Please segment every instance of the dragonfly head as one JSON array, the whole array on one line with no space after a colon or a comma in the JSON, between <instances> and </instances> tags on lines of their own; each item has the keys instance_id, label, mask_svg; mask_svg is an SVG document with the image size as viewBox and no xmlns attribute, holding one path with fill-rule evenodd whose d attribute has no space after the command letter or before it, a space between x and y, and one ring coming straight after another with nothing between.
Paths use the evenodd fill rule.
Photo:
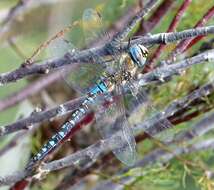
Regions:
<instances>
[{"instance_id":1,"label":"dragonfly head","mask_svg":"<svg viewBox=\"0 0 214 190\"><path fill-rule=\"evenodd\" d=\"M129 53L130 57L134 63L135 64L139 67L143 68L145 65L146 60L148 55L148 49L142 45L140 44L136 44L132 45L129 49Z\"/></svg>"}]
</instances>

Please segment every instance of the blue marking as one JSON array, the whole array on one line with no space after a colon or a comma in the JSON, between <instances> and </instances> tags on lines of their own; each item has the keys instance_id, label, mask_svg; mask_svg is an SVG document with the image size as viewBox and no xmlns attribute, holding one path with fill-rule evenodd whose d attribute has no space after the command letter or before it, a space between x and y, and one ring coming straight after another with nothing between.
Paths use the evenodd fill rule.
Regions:
<instances>
[{"instance_id":1,"label":"blue marking","mask_svg":"<svg viewBox=\"0 0 214 190\"><path fill-rule=\"evenodd\" d=\"M142 51L143 51L139 45L135 44L129 48L129 54L133 62L136 64L140 67L144 67L146 60L146 58L143 54L142 56Z\"/></svg>"},{"instance_id":2,"label":"blue marking","mask_svg":"<svg viewBox=\"0 0 214 190\"><path fill-rule=\"evenodd\" d=\"M107 86L106 85L102 80L99 84L99 86L102 90L103 92L107 92L108 90Z\"/></svg>"},{"instance_id":3,"label":"blue marking","mask_svg":"<svg viewBox=\"0 0 214 190\"><path fill-rule=\"evenodd\" d=\"M104 82L102 81L98 82L100 83L96 83L98 84L93 87L92 88L90 91L90 93L95 94L103 93L108 91L108 89Z\"/></svg>"},{"instance_id":4,"label":"blue marking","mask_svg":"<svg viewBox=\"0 0 214 190\"><path fill-rule=\"evenodd\" d=\"M137 45L136 44L134 45L129 48L129 52L131 57L134 62L138 64L138 59L137 58L139 53L139 49Z\"/></svg>"},{"instance_id":5,"label":"blue marking","mask_svg":"<svg viewBox=\"0 0 214 190\"><path fill-rule=\"evenodd\" d=\"M99 89L98 85L94 86L90 91L93 95L94 94L100 93L100 87Z\"/></svg>"},{"instance_id":6,"label":"blue marking","mask_svg":"<svg viewBox=\"0 0 214 190\"><path fill-rule=\"evenodd\" d=\"M50 145L53 146L55 144L54 141L49 141Z\"/></svg>"}]
</instances>

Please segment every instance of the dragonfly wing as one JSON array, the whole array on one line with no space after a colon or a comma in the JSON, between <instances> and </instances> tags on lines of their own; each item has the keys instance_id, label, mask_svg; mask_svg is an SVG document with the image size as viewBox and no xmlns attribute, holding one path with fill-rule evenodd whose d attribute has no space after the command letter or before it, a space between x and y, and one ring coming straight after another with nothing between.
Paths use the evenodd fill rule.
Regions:
<instances>
[{"instance_id":1,"label":"dragonfly wing","mask_svg":"<svg viewBox=\"0 0 214 190\"><path fill-rule=\"evenodd\" d=\"M117 158L123 162L125 164L130 166L134 164L135 163L137 158L136 145L135 139L132 131L129 124L126 119L123 116L117 120L114 124L113 127L117 129L116 136L114 143L114 145L111 145L115 147L114 149L113 147L113 152Z\"/></svg>"},{"instance_id":2,"label":"dragonfly wing","mask_svg":"<svg viewBox=\"0 0 214 190\"><path fill-rule=\"evenodd\" d=\"M134 94L134 98L135 96L137 98L139 103L144 106L147 114L149 113L149 117L150 119L151 117L153 121L151 122L155 124L154 126L145 128L144 131L151 136L158 140L166 143L173 139L174 135L173 125L169 120L164 117L164 113L160 111L158 111L149 99L147 94L144 89L138 90L130 81L129 86L129 87ZM144 121L146 122L146 118ZM148 117L148 116L146 117L147 119Z\"/></svg>"},{"instance_id":3,"label":"dragonfly wing","mask_svg":"<svg viewBox=\"0 0 214 190\"><path fill-rule=\"evenodd\" d=\"M103 67L99 64L91 64L81 63L83 64L67 66L63 67L63 69L60 68L62 76L62 79L73 89L74 89L80 93L83 94L87 93L89 87L94 84L94 82L95 78L99 76L102 71L103 73ZM60 37L53 40L46 49L46 51L48 55L47 57L54 58L59 58L66 54L66 53L70 52L71 55L75 55L78 51L72 43L63 36L60 36ZM99 58L99 61L101 61L101 58ZM98 58L95 59L98 60Z\"/></svg>"},{"instance_id":4,"label":"dragonfly wing","mask_svg":"<svg viewBox=\"0 0 214 190\"><path fill-rule=\"evenodd\" d=\"M62 36L61 36L57 38L50 42L50 43L47 48L47 51L46 51L48 55L48 57L54 58L58 58L63 56L64 54L68 52L73 53L77 50L74 45L65 38Z\"/></svg>"},{"instance_id":5,"label":"dragonfly wing","mask_svg":"<svg viewBox=\"0 0 214 190\"><path fill-rule=\"evenodd\" d=\"M101 14L97 11L91 8L89 8L84 10L82 18L82 25L84 33L86 44L87 45L88 45L95 40L101 39L105 37L108 34L104 32L103 28L104 24L103 23Z\"/></svg>"},{"instance_id":6,"label":"dragonfly wing","mask_svg":"<svg viewBox=\"0 0 214 190\"><path fill-rule=\"evenodd\" d=\"M113 136L114 135L115 136L114 141L113 143L110 143L110 147L117 158L122 162L127 165L132 165L135 163L137 156L135 139L129 123L125 115L125 109L123 100L123 96L121 94L120 86L117 87L114 103L111 104L110 108L109 108L105 111L105 115L102 117L102 121L99 124L98 128L102 137L105 139L105 138L109 138Z\"/></svg>"}]
</instances>

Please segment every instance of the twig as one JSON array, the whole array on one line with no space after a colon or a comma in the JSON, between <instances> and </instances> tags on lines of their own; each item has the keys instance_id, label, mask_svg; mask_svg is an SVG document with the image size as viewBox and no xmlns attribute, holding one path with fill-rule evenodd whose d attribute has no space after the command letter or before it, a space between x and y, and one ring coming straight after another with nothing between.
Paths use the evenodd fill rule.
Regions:
<instances>
[{"instance_id":1,"label":"twig","mask_svg":"<svg viewBox=\"0 0 214 190\"><path fill-rule=\"evenodd\" d=\"M172 64L165 66L163 66L143 75L136 83L141 86L144 86L154 82L163 82L166 78L175 74L179 74L184 69L189 67L194 64L197 64L201 63L205 61L211 61L214 57L214 50L210 50L210 51L205 52L191 58ZM80 104L82 99L77 99L65 103L62 105L50 110L45 111L38 113L36 113L33 115L24 119L22 119L16 122L0 128L0 137L10 133L25 129L28 129L28 126L32 126L33 124L41 122L45 120L47 120L58 115L60 110L62 106L66 108L64 114L71 112L73 109L77 108Z\"/></svg>"},{"instance_id":2,"label":"twig","mask_svg":"<svg viewBox=\"0 0 214 190\"><path fill-rule=\"evenodd\" d=\"M139 82L140 85L143 86L147 84L147 83L156 82L165 82L163 81L167 79L166 78L171 76L175 74L179 74L184 70L188 68L193 65L202 63L206 61L210 61L214 60L214 50L210 50L203 53L197 55L193 57L186 59L185 59L174 64L170 63L171 64L161 67L157 68L151 72L143 75L142 76Z\"/></svg>"},{"instance_id":3,"label":"twig","mask_svg":"<svg viewBox=\"0 0 214 190\"><path fill-rule=\"evenodd\" d=\"M35 113L26 118L19 120L16 122L0 128L0 137L17 131L22 130L27 130L33 127L34 124L47 120L48 120L53 117L63 115L68 113L78 108L84 98L85 97L81 97L67 102L49 110Z\"/></svg>"},{"instance_id":4,"label":"twig","mask_svg":"<svg viewBox=\"0 0 214 190\"><path fill-rule=\"evenodd\" d=\"M13 174L7 176L1 177L0 178L0 186L10 185L16 182L21 180L22 179L26 176L27 172L23 171L21 172L16 172Z\"/></svg>"},{"instance_id":5,"label":"twig","mask_svg":"<svg viewBox=\"0 0 214 190\"><path fill-rule=\"evenodd\" d=\"M204 37L204 35L199 35L201 36L198 36L192 39L187 39L180 42L173 51L170 56L170 58L174 58L175 57L180 53L182 53L187 50L196 43ZM214 6L210 8L205 14L198 22L194 27L195 28L204 26L213 16L214 14Z\"/></svg>"},{"instance_id":6,"label":"twig","mask_svg":"<svg viewBox=\"0 0 214 190\"><path fill-rule=\"evenodd\" d=\"M190 146L184 147L180 147L174 148L171 153L165 151L160 149L155 150L149 154L145 156L142 160L137 163L134 167L138 168L142 168L152 164L156 162L166 163L168 162L176 156L178 156L184 154L190 154L195 152L209 150L213 150L214 148L214 139L209 139L207 140L201 141L194 144ZM109 189L120 190L124 188L124 186L130 184L136 180L137 174L133 176L129 176L125 175L125 177L114 176L114 178L118 177L118 179L115 184L114 181L110 180L100 183L101 184L94 189L98 190L103 189L107 190ZM140 171L140 176L144 175L144 173ZM132 168L126 168L125 172L130 169Z\"/></svg>"},{"instance_id":7,"label":"twig","mask_svg":"<svg viewBox=\"0 0 214 190\"><path fill-rule=\"evenodd\" d=\"M7 40L7 35L11 30L14 22L25 14L32 9L43 5L57 3L55 2L59 2L59 0L45 0L47 1L41 0L36 0L38 1L30 0L20 0L15 6L11 8L11 9L6 17L3 22L3 25L0 30L0 39L3 40ZM4 39L5 37L6 35L6 39Z\"/></svg>"},{"instance_id":8,"label":"twig","mask_svg":"<svg viewBox=\"0 0 214 190\"><path fill-rule=\"evenodd\" d=\"M164 0L157 8L153 13L148 20L142 20L141 24L138 30L134 35L135 36L143 35L148 33L149 32L157 25L158 25L161 20L171 7L175 1L169 0Z\"/></svg>"},{"instance_id":9,"label":"twig","mask_svg":"<svg viewBox=\"0 0 214 190\"><path fill-rule=\"evenodd\" d=\"M56 72L37 80L37 81L32 83L20 90L8 96L4 99L0 100L0 111L2 111L20 102L26 98L30 96L35 94L54 82L58 80L61 76L60 71L56 71ZM133 7L130 7L126 14L124 15L115 22L110 28L107 32L108 33L108 37L110 36L110 40L118 31L121 31L124 24L125 23L136 14L139 10L139 6L138 4ZM100 45L107 41L106 36L107 38L107 35L105 35L104 38L95 40L91 45L91 46L95 46Z\"/></svg>"},{"instance_id":10,"label":"twig","mask_svg":"<svg viewBox=\"0 0 214 190\"><path fill-rule=\"evenodd\" d=\"M110 40L112 40L113 36L117 33L122 30L125 24L133 17L138 13L140 8L138 3L135 3L137 4L133 6L128 9L123 16L116 21L117 22L112 23L112 26L105 32L109 35L105 35L100 39L95 39L95 41L91 43L90 42L90 47L93 47L101 45L104 43L105 43Z\"/></svg>"},{"instance_id":11,"label":"twig","mask_svg":"<svg viewBox=\"0 0 214 190\"><path fill-rule=\"evenodd\" d=\"M108 43L107 45L95 48L87 49L88 50L83 50L75 54L75 55L68 53L61 58L47 61L46 63L42 64L34 65L27 67L22 68L22 67L10 72L6 73L2 73L0 76L0 83L1 85L16 81L25 77L28 76L35 74L42 74L47 73L51 70L67 65L70 65L76 63L89 63L94 62L93 55L106 56L110 54L111 50L109 50L109 48ZM209 27L204 27L193 29L185 30L181 32L169 33L162 33L144 37L142 37L136 40L132 40L130 44L141 43L147 45L162 43L168 43L193 37L203 35L214 34L214 26L207 26ZM127 50L128 45L128 41L126 43L122 45L122 50L119 51L123 51Z\"/></svg>"},{"instance_id":12,"label":"twig","mask_svg":"<svg viewBox=\"0 0 214 190\"><path fill-rule=\"evenodd\" d=\"M136 135L137 134L143 130L147 129L149 130L153 130L153 126L154 126L160 122L163 118L166 118L171 116L178 111L183 108L188 106L192 102L197 99L206 96L214 91L214 82L206 85L196 90L188 96L178 101L174 102L170 105L164 110L163 115L162 113L160 118L160 114L157 114L150 119L146 120L143 124L138 125L134 127L135 131ZM84 150L71 155L58 161L50 162L53 164L49 165L43 167L45 168L50 167L49 169L53 169L54 170L74 165L79 163L80 159L86 160L84 161L89 161L90 165L95 162L95 158L99 156L99 155L104 152L101 151L106 151L106 146L108 142L107 140L105 141L100 141L97 143L88 147L88 148ZM27 176L27 172L21 173L24 177L22 178L18 175L12 182L7 180L7 184L15 182L20 180ZM2 182L4 185L6 182L3 183L0 178L0 186ZM208 129L206 129L207 133ZM2 180L4 179L3 177Z\"/></svg>"},{"instance_id":13,"label":"twig","mask_svg":"<svg viewBox=\"0 0 214 190\"><path fill-rule=\"evenodd\" d=\"M0 111L2 111L6 109L15 105L30 96L34 95L43 89L52 84L56 81L60 79L61 76L62 78L62 71L56 71L35 81L23 88L17 92L8 96L1 100L0 101Z\"/></svg>"},{"instance_id":14,"label":"twig","mask_svg":"<svg viewBox=\"0 0 214 190\"><path fill-rule=\"evenodd\" d=\"M194 91L188 95L183 98L182 98L171 103L162 113L158 113L156 114L152 117L146 120L143 124L139 125L136 125L134 128L136 134L137 134L141 133L142 129L144 130L148 130L149 134L154 134L154 135L160 132L161 131L159 127L156 126L158 120L159 122L162 120L166 118L172 118L180 111L188 108L194 101L203 99L205 97L213 93L214 91L214 81L211 81L211 82Z\"/></svg>"},{"instance_id":15,"label":"twig","mask_svg":"<svg viewBox=\"0 0 214 190\"><path fill-rule=\"evenodd\" d=\"M181 5L172 21L168 28L167 32L173 32L176 28L180 21L183 15L189 6L192 1L193 0L184 0L182 5ZM161 44L156 50L153 55L150 59L150 63L149 66L151 70L154 66L154 63L159 57L165 46L165 44Z\"/></svg>"},{"instance_id":16,"label":"twig","mask_svg":"<svg viewBox=\"0 0 214 190\"><path fill-rule=\"evenodd\" d=\"M189 130L183 133L177 134L175 138L174 137L173 142L186 141L188 141L194 138L199 137L214 129L214 114L212 113L202 119Z\"/></svg>"},{"instance_id":17,"label":"twig","mask_svg":"<svg viewBox=\"0 0 214 190\"><path fill-rule=\"evenodd\" d=\"M35 60L34 60L36 56L37 56L55 40L63 36L69 31L70 31L76 26L80 25L80 22L78 21L76 21L72 23L58 32L53 36L49 39L40 45L33 53L22 65L22 67L26 67L33 64L34 62L35 64Z\"/></svg>"},{"instance_id":18,"label":"twig","mask_svg":"<svg viewBox=\"0 0 214 190\"><path fill-rule=\"evenodd\" d=\"M151 9L152 9L157 5L159 1L157 0L150 0L140 12L132 19L131 20L124 28L124 29L113 37L113 43L115 42L117 44L125 39L127 36L141 19L151 11Z\"/></svg>"},{"instance_id":19,"label":"twig","mask_svg":"<svg viewBox=\"0 0 214 190\"><path fill-rule=\"evenodd\" d=\"M19 0L17 4L9 10L8 14L2 22L3 26L4 25L9 22L9 21L14 19L18 14L20 14L27 4L28 2L29 4L30 0Z\"/></svg>"},{"instance_id":20,"label":"twig","mask_svg":"<svg viewBox=\"0 0 214 190\"><path fill-rule=\"evenodd\" d=\"M197 137L199 137L214 129L214 113L213 113L206 117L201 120L189 130L185 132L178 134L173 140L173 141L168 143L167 145L169 146L170 152L168 152L162 149L157 149L153 151L147 155L133 166L131 167L127 167L120 172L119 171L117 176L114 176L114 180L118 176L120 180L116 182L122 182L120 183L115 183L111 180L102 183L95 189L109 189L106 187L110 187L114 189L121 189L122 184L126 185L130 183L135 180L136 176L122 177L120 179L119 175L123 174L131 169L141 167L141 168L152 164L158 161L162 163L166 163L175 157L182 154L190 154L190 153L203 150L214 149L214 139L203 140L192 145L185 147L181 147L177 146L176 148L170 149L170 146L174 147L174 143L177 142L187 142Z\"/></svg>"},{"instance_id":21,"label":"twig","mask_svg":"<svg viewBox=\"0 0 214 190\"><path fill-rule=\"evenodd\" d=\"M14 136L10 142L1 149L0 150L0 157L3 155L9 150L14 147L18 144L18 140L23 137L25 136L23 135L27 135L23 132L21 133L19 133Z\"/></svg>"}]
</instances>

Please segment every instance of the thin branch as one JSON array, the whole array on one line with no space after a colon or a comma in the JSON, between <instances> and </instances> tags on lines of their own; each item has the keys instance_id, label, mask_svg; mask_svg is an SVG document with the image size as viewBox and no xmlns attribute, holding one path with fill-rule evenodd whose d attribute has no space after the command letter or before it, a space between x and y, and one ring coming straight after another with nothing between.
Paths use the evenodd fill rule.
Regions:
<instances>
[{"instance_id":1,"label":"thin branch","mask_svg":"<svg viewBox=\"0 0 214 190\"><path fill-rule=\"evenodd\" d=\"M174 58L175 57L179 54L182 53L187 50L196 43L204 37L204 35L199 35L201 36L198 36L192 39L187 39L180 42L173 51L170 56L170 58ZM195 28L199 27L203 27L212 17L213 19L214 11L214 6L210 8L205 14L198 22L194 27Z\"/></svg>"},{"instance_id":2,"label":"thin branch","mask_svg":"<svg viewBox=\"0 0 214 190\"><path fill-rule=\"evenodd\" d=\"M17 131L22 130L27 130L32 128L34 124L47 120L48 120L54 117L66 114L78 108L84 98L85 97L80 97L82 98L77 98L73 100L69 101L54 108L44 111L35 113L26 118L19 120L16 122L12 124L10 124L0 128L0 137Z\"/></svg>"},{"instance_id":3,"label":"thin branch","mask_svg":"<svg viewBox=\"0 0 214 190\"><path fill-rule=\"evenodd\" d=\"M157 8L153 13L148 20L142 20L141 24L138 30L134 35L135 36L144 35L151 31L154 27L158 25L161 20L162 20L164 16L172 6L175 1L171 0L164 0Z\"/></svg>"},{"instance_id":4,"label":"thin branch","mask_svg":"<svg viewBox=\"0 0 214 190\"><path fill-rule=\"evenodd\" d=\"M38 1L30 0L19 0L17 4L13 7L12 7L8 13L8 14L3 21L3 25L0 30L0 38L1 40L5 38L10 31L11 31L13 23L18 19L23 16L32 9L35 8L39 7L44 5L51 4L59 2L59 0L45 0L47 1L41 0L36 0Z\"/></svg>"},{"instance_id":5,"label":"thin branch","mask_svg":"<svg viewBox=\"0 0 214 190\"><path fill-rule=\"evenodd\" d=\"M3 186L10 185L18 181L19 181L25 177L27 173L24 171L20 171L22 172L16 172L13 174L7 176L1 177L0 178L0 186Z\"/></svg>"},{"instance_id":6,"label":"thin branch","mask_svg":"<svg viewBox=\"0 0 214 190\"><path fill-rule=\"evenodd\" d=\"M142 76L136 83L141 86L144 86L154 82L163 82L166 78L175 75L173 74L178 74L183 70L191 66L192 65L202 63L205 61L210 61L214 59L214 50L210 50L210 51L205 52L191 58L172 64L165 66L163 66L143 75ZM46 111L40 112L26 118L20 120L16 122L0 128L0 137L10 133L25 129L28 129L28 126L32 126L33 124L38 123L56 116L59 115L59 109L60 111L63 106L65 109L64 115L72 111L77 108L80 104L82 99L77 99L65 103L52 109Z\"/></svg>"},{"instance_id":7,"label":"thin branch","mask_svg":"<svg viewBox=\"0 0 214 190\"><path fill-rule=\"evenodd\" d=\"M169 77L175 74L179 74L184 70L190 67L190 66L202 63L206 61L210 61L210 62L214 60L214 50L210 50L203 53L197 55L193 57L186 59L183 60L173 64L171 63L165 66L157 68L151 72L147 73L143 75L142 76L139 82L139 85L142 86L146 85L147 83L158 82L163 82Z\"/></svg>"},{"instance_id":8,"label":"thin branch","mask_svg":"<svg viewBox=\"0 0 214 190\"><path fill-rule=\"evenodd\" d=\"M186 141L188 141L197 137L200 137L205 134L214 129L214 113L212 113L202 119L191 128L187 131L183 133L177 134L173 140L173 142Z\"/></svg>"},{"instance_id":9,"label":"thin branch","mask_svg":"<svg viewBox=\"0 0 214 190\"><path fill-rule=\"evenodd\" d=\"M24 100L28 97L34 95L42 90L47 87L47 86L52 84L58 80L62 77L62 73L61 71L57 71L50 74L35 81L23 88L17 92L10 95L1 100L0 101L0 111L2 111L15 105L20 102Z\"/></svg>"},{"instance_id":10,"label":"thin branch","mask_svg":"<svg viewBox=\"0 0 214 190\"><path fill-rule=\"evenodd\" d=\"M173 32L176 28L182 18L183 15L189 6L191 4L192 0L184 0L182 5L180 7L175 15L175 16L170 24L168 29L167 32ZM156 50L150 59L150 63L149 66L151 70L154 67L154 63L159 57L165 46L165 44L161 44Z\"/></svg>"},{"instance_id":11,"label":"thin branch","mask_svg":"<svg viewBox=\"0 0 214 190\"><path fill-rule=\"evenodd\" d=\"M4 99L0 100L0 111L2 111L6 109L15 105L28 97L37 93L49 85L50 85L54 82L60 79L62 73L59 71L55 71L57 72L48 75L32 83L20 90L8 96ZM126 23L135 15L136 15L140 8L138 4L134 6L129 8L125 15L124 15L115 22L110 28L107 32L108 34L108 38L110 35L110 39L119 31L121 31L123 26L125 22ZM107 41L107 35L105 35L104 38L95 40L91 45L91 46L95 46L100 45ZM23 59L26 60L26 59L27 58Z\"/></svg>"},{"instance_id":12,"label":"thin branch","mask_svg":"<svg viewBox=\"0 0 214 190\"><path fill-rule=\"evenodd\" d=\"M182 108L187 107L195 100L199 98L201 98L208 95L214 91L214 82L212 82L196 90L189 95L180 100L177 101L168 106L161 115L163 117L160 117L160 114L157 114L151 118L147 120L142 124L138 125L134 127L136 135L137 134L146 129L153 130L153 126L157 124L163 119L171 116ZM51 170L48 169L54 170L59 169L70 166L73 166L79 163L82 163L81 160L84 162L89 163L84 165L89 165L93 164L96 160L96 158L102 154L106 151L106 148L108 144L108 140L102 140L95 144L90 146L82 151L75 153L60 160L52 162L48 164L43 166L44 168L40 171L46 172ZM14 182L18 181L30 175L31 174L26 172L22 172L21 178L18 174L15 178L12 174L13 180L11 183L9 176L7 179L10 181L4 181L5 178L0 179L0 185L3 184L10 184ZM201 130L201 135L208 131L208 130L207 126L205 128ZM185 135L181 136L182 138L186 136ZM200 124L204 126L204 123ZM196 133L197 136L200 133ZM199 131L198 128L197 131Z\"/></svg>"},{"instance_id":13,"label":"thin branch","mask_svg":"<svg viewBox=\"0 0 214 190\"><path fill-rule=\"evenodd\" d=\"M112 39L115 35L117 33L122 30L125 24L139 12L140 8L139 3L135 3L137 4L131 7L126 11L124 15L114 22L106 32L109 35L105 35L100 39L95 39L95 41L91 43L90 42L90 47L94 47L102 44Z\"/></svg>"},{"instance_id":14,"label":"thin branch","mask_svg":"<svg viewBox=\"0 0 214 190\"><path fill-rule=\"evenodd\" d=\"M201 120L189 130L179 134L175 136L175 137L172 142L166 144L170 147L166 147L171 151L166 151L160 148L157 149L148 154L141 160L137 162L134 166L125 168L120 172L118 172L118 175L113 177L114 178L119 177L121 183L115 183L111 180L102 183L95 189L108 189L105 187L110 187L114 189L121 189L122 184L127 185L131 183L131 182L135 180L136 176L122 177L120 178L119 176L134 168L142 168L155 163L156 162L166 163L177 156L181 155L182 154L189 154L197 151L214 149L214 139L203 140L192 145L186 147L182 147L176 146L176 149L175 146L175 142L187 142L197 137L199 137L214 129L214 112ZM174 147L171 150L170 146Z\"/></svg>"},{"instance_id":15,"label":"thin branch","mask_svg":"<svg viewBox=\"0 0 214 190\"><path fill-rule=\"evenodd\" d=\"M108 43L107 45L95 48L80 51L74 55L69 53L69 52L66 54L61 58L50 60L42 64L33 65L28 67L22 67L10 72L6 73L2 73L0 76L0 83L1 85L16 81L25 77L28 76L35 74L43 74L47 73L52 70L67 65L75 64L84 62L89 63L94 62L93 54L94 55L105 56L110 55L110 52L112 52L109 48ZM169 43L197 36L203 35L214 34L214 26L207 26L209 27L204 27L200 28L185 30L181 32L169 33L162 33L149 36L142 37L136 40L131 41L131 44L140 43L147 45L162 43ZM122 50L120 51L124 51L127 50L128 45L128 41L126 43L122 45Z\"/></svg>"},{"instance_id":16,"label":"thin branch","mask_svg":"<svg viewBox=\"0 0 214 190\"><path fill-rule=\"evenodd\" d=\"M134 28L139 21L140 23L140 20L152 10L159 2L159 0L149 0L149 1L141 11L126 25L122 31L117 34L113 37L113 44L115 41L116 45L117 43L123 41L127 36Z\"/></svg>"},{"instance_id":17,"label":"thin branch","mask_svg":"<svg viewBox=\"0 0 214 190\"><path fill-rule=\"evenodd\" d=\"M140 134L142 131L143 130L148 130L149 134L154 134L154 135L160 132L161 131L159 127L156 126L158 120L158 122L159 122L164 119L168 118L168 119L176 115L179 111L184 110L184 109L189 107L193 102L197 100L201 100L202 98L206 97L214 92L214 81L211 81L211 82L194 91L188 95L180 99L173 102L166 107L162 113L158 113L156 114L152 117L143 122L144 123L140 125L136 125L134 128L136 134Z\"/></svg>"},{"instance_id":18,"label":"thin branch","mask_svg":"<svg viewBox=\"0 0 214 190\"><path fill-rule=\"evenodd\" d=\"M26 133L22 132L23 133L19 133L15 135L9 143L2 148L0 150L0 157L3 155L12 148L16 146L18 144L18 140L26 135Z\"/></svg>"},{"instance_id":19,"label":"thin branch","mask_svg":"<svg viewBox=\"0 0 214 190\"><path fill-rule=\"evenodd\" d=\"M185 154L189 154L201 151L212 150L214 149L214 139L207 139L209 140L204 140L196 143L190 146L184 147L177 147L173 149L171 153L160 149L155 150L147 155L142 160L137 163L134 167L139 168L143 168L149 165L156 163L156 162L167 163L175 157L178 156ZM124 175L124 177L120 177L118 176L114 176L114 180L117 177L118 177L118 179L115 183L111 180L105 181L95 188L97 190L104 189L108 190L109 189L120 190L124 188L124 186L130 184L136 180L137 174L133 176L130 176ZM140 171L140 176L144 175L144 173ZM127 168L125 171L126 171L132 168Z\"/></svg>"},{"instance_id":20,"label":"thin branch","mask_svg":"<svg viewBox=\"0 0 214 190\"><path fill-rule=\"evenodd\" d=\"M14 19L21 11L22 13L22 11L27 4L27 3L31 2L28 0L19 0L17 4L9 10L8 14L2 22L3 26L4 25L9 22L9 21Z\"/></svg>"}]
</instances>

